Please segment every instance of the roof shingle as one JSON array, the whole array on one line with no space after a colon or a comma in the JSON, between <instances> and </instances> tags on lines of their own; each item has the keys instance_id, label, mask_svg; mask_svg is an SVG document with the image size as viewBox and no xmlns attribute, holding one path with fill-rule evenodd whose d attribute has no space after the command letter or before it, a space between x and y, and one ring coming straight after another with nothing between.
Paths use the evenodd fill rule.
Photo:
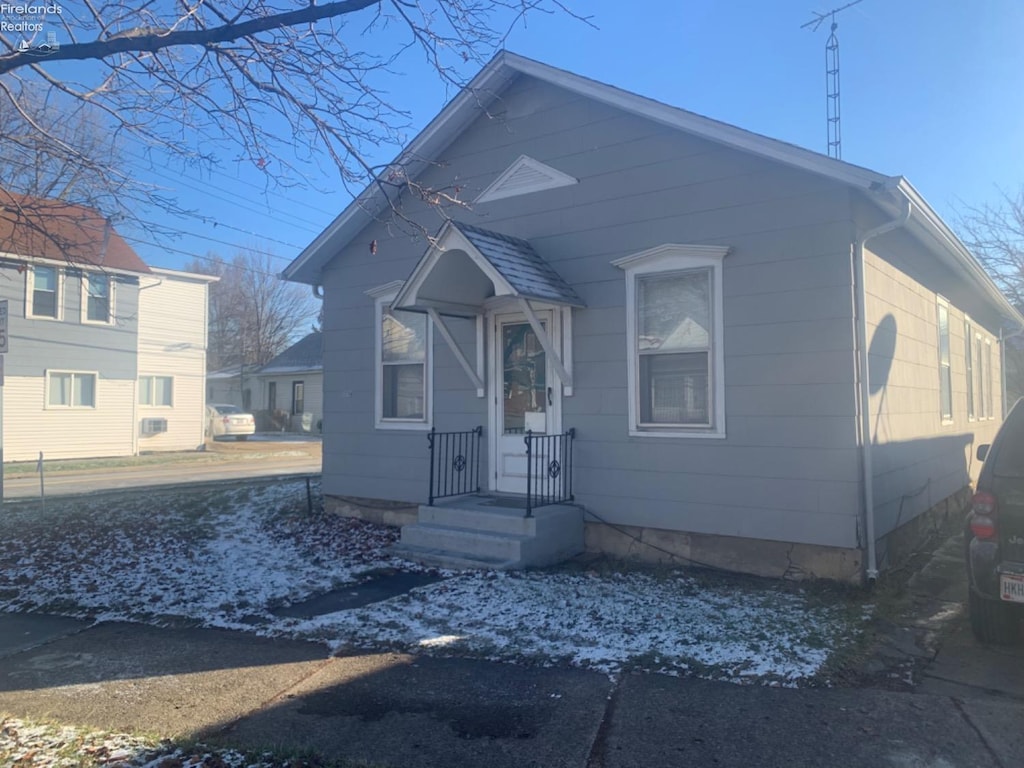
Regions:
<instances>
[{"instance_id":1,"label":"roof shingle","mask_svg":"<svg viewBox=\"0 0 1024 768\"><path fill-rule=\"evenodd\" d=\"M0 191L0 252L31 258L41 258L148 274L151 270L100 213L87 207L57 200L39 198Z\"/></svg>"}]
</instances>

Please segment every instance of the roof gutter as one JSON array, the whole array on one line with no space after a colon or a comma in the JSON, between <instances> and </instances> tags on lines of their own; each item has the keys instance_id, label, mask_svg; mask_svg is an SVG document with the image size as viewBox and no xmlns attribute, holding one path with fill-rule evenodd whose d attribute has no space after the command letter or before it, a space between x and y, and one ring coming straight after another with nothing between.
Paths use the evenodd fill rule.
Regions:
<instances>
[{"instance_id":1,"label":"roof gutter","mask_svg":"<svg viewBox=\"0 0 1024 768\"><path fill-rule=\"evenodd\" d=\"M854 288L856 307L856 341L858 353L860 432L861 437L863 506L867 549L866 576L872 584L878 576L875 530L875 514L873 496L873 476L869 373L869 358L867 341L866 290L864 271L864 260L865 246L868 241L895 229L904 227L909 221L914 208L909 196L901 195L905 208L900 216L870 230L859 237L854 244Z\"/></svg>"}]
</instances>

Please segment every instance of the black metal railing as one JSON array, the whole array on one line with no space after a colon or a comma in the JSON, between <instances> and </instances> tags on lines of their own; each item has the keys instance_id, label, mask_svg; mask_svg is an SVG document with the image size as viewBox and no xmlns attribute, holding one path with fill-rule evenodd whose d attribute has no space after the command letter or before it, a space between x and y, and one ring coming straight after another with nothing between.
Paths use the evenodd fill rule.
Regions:
<instances>
[{"instance_id":1,"label":"black metal railing","mask_svg":"<svg viewBox=\"0 0 1024 768\"><path fill-rule=\"evenodd\" d=\"M573 501L574 497L572 483L573 467L572 463L575 429L571 429L561 434L543 434L535 435L529 429L524 436L526 448L527 470L527 480L526 517L532 517L533 508Z\"/></svg>"},{"instance_id":2,"label":"black metal railing","mask_svg":"<svg viewBox=\"0 0 1024 768\"><path fill-rule=\"evenodd\" d=\"M482 425L471 430L458 432L436 432L433 427L428 435L430 458L429 504L433 505L435 499L480 492L480 469Z\"/></svg>"}]
</instances>

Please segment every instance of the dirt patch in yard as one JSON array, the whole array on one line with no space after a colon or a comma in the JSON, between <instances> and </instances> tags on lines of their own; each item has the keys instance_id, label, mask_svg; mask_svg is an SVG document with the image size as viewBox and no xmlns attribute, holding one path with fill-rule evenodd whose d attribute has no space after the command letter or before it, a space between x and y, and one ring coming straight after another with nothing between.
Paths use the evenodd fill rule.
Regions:
<instances>
[{"instance_id":1,"label":"dirt patch in yard","mask_svg":"<svg viewBox=\"0 0 1024 768\"><path fill-rule=\"evenodd\" d=\"M319 437L300 435L260 435L252 436L243 441L229 439L207 440L205 447L206 452L222 455L226 458L233 456L248 457L255 455L284 455L305 456L320 459L322 455L322 443Z\"/></svg>"}]
</instances>

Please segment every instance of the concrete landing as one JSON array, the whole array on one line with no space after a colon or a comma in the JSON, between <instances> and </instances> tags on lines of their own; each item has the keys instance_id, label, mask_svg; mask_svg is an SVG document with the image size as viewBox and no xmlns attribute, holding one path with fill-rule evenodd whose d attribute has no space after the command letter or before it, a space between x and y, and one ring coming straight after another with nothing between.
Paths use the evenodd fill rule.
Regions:
<instances>
[{"instance_id":1,"label":"concrete landing","mask_svg":"<svg viewBox=\"0 0 1024 768\"><path fill-rule=\"evenodd\" d=\"M525 517L525 501L521 497L499 496L468 496L420 506L416 523L402 527L400 543L394 549L401 556L431 565L460 569L515 569L550 566L571 558L584 550L583 509L573 505L552 505L534 509L531 517Z\"/></svg>"}]
</instances>

